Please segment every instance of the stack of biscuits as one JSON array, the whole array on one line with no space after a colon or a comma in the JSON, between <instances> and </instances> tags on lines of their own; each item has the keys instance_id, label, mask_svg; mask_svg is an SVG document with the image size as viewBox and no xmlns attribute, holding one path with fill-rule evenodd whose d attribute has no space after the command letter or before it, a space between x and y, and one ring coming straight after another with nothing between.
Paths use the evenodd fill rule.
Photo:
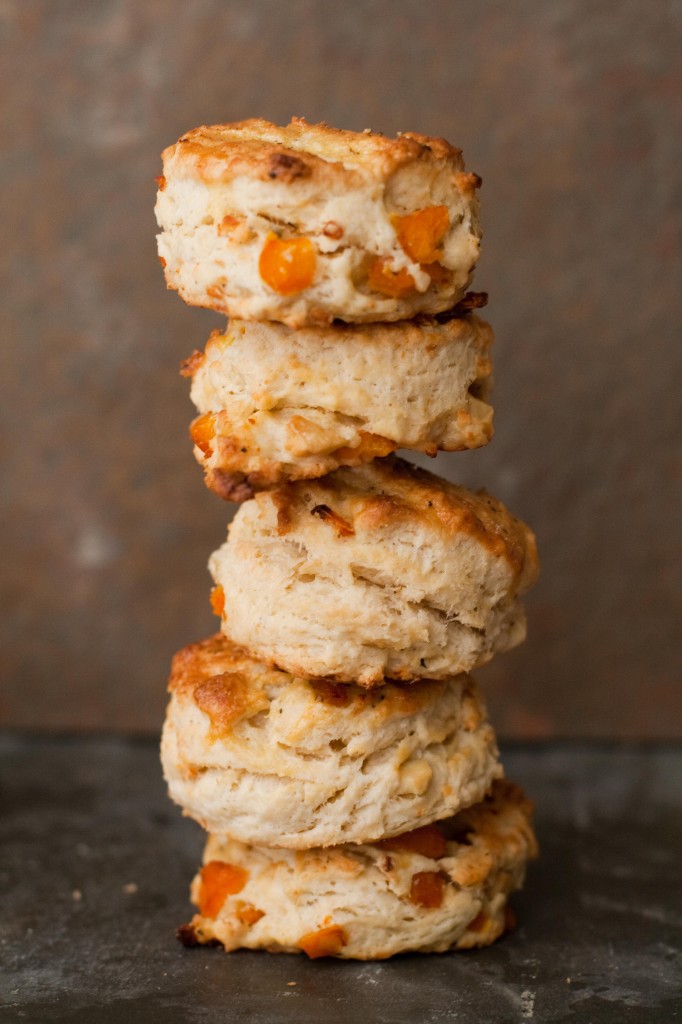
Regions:
<instances>
[{"instance_id":1,"label":"stack of biscuits","mask_svg":"<svg viewBox=\"0 0 682 1024\"><path fill-rule=\"evenodd\" d=\"M527 861L536 853L529 803L517 786L505 781L482 697L469 671L525 639L522 595L538 575L532 532L486 492L474 494L397 458L398 448L429 454L480 447L492 437L490 327L475 312L486 296L468 291L479 250L478 177L465 171L460 152L442 140L405 132L394 140L372 132L352 133L295 119L283 129L261 119L196 129L165 150L158 194L159 252L168 283L189 303L219 311L230 319L182 365L199 413L189 430L208 485L219 497L239 504L224 544L210 558L213 606L222 631L177 653L173 663L161 754L171 796L209 832L204 861L190 889L199 913L178 932L183 942L361 959L488 945L509 926L508 895L522 885Z\"/></svg>"}]
</instances>

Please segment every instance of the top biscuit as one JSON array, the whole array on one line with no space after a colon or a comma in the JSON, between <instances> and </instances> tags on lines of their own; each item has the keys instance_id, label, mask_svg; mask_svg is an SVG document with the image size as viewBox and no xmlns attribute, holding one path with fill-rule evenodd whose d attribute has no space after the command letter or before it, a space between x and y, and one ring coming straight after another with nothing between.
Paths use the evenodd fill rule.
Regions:
<instances>
[{"instance_id":1,"label":"top biscuit","mask_svg":"<svg viewBox=\"0 0 682 1024\"><path fill-rule=\"evenodd\" d=\"M243 319L278 320L293 327L328 323L335 318L356 322L407 319L421 312L438 313L454 305L466 292L478 257L480 234L476 191L481 179L465 171L460 151L441 139L406 132L393 140L377 133L343 131L295 118L284 129L261 119L194 129L164 151L156 212L160 227L159 250L169 287L177 289L186 301Z\"/></svg>"}]
</instances>

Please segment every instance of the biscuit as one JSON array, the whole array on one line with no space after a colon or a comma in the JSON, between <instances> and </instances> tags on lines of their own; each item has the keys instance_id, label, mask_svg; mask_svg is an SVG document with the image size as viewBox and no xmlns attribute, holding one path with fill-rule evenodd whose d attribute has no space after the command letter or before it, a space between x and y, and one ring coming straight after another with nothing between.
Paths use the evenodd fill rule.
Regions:
<instances>
[{"instance_id":1,"label":"biscuit","mask_svg":"<svg viewBox=\"0 0 682 1024\"><path fill-rule=\"evenodd\" d=\"M507 906L508 894L522 887L527 863L538 851L531 823L532 807L519 788L508 782L497 782L489 798L450 819L383 842L293 852L246 845L215 835L208 836L203 867L192 883L191 895L200 912L177 935L187 945L220 943L227 952L242 947L280 952L306 952L310 957L329 956L364 960L381 959L407 951L434 952L490 945L514 920Z\"/></svg>"},{"instance_id":2,"label":"biscuit","mask_svg":"<svg viewBox=\"0 0 682 1024\"><path fill-rule=\"evenodd\" d=\"M191 396L200 414L191 427L196 459L203 465L208 486L225 498L244 500L256 491L285 481L320 477L339 467L357 465L400 448L418 450L434 456L439 449L451 451L484 446L492 436L492 409L488 402L492 368L490 353L493 335L489 325L474 315L463 313L459 317L424 318L400 323L301 328L295 331L281 324L231 320L225 332L214 331L204 351L188 359L183 372L192 376Z\"/></svg>"},{"instance_id":3,"label":"biscuit","mask_svg":"<svg viewBox=\"0 0 682 1024\"><path fill-rule=\"evenodd\" d=\"M277 320L293 326L328 323L334 318L352 321L396 320L449 309L465 294L479 254L478 176L465 172L460 151L441 139L406 132L393 140L376 133L342 131L296 118L286 128L258 119L194 129L164 151L155 215L161 229L157 247L169 287L177 289L185 301L242 319Z\"/></svg>"},{"instance_id":4,"label":"biscuit","mask_svg":"<svg viewBox=\"0 0 682 1024\"><path fill-rule=\"evenodd\" d=\"M353 685L310 682L255 662L220 634L181 650L175 657L170 682L171 697L162 740L162 762L172 798L209 831L225 833L242 842L295 849L367 841L401 832L449 815L484 798L494 780L502 775L494 735L474 681L464 674L448 680L393 684L369 692Z\"/></svg>"},{"instance_id":5,"label":"biscuit","mask_svg":"<svg viewBox=\"0 0 682 1024\"><path fill-rule=\"evenodd\" d=\"M483 492L474 494L391 456L357 468L341 469L319 480L291 483L257 494L253 500L241 505L229 529L227 542L208 561L222 604L222 631L257 657L297 675L330 678L371 686L390 679L443 678L473 668L525 639L525 619L519 597L535 580L538 567L534 536L524 524L510 515L501 503Z\"/></svg>"}]
</instances>

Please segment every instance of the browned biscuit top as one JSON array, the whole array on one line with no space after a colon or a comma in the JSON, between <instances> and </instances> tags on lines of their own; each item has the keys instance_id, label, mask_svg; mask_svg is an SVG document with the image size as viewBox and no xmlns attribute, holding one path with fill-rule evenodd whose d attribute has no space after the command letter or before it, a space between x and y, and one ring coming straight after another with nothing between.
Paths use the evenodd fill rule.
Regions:
<instances>
[{"instance_id":1,"label":"browned biscuit top","mask_svg":"<svg viewBox=\"0 0 682 1024\"><path fill-rule=\"evenodd\" d=\"M209 717L214 735L226 735L241 720L265 709L269 702L264 688L268 681L284 682L289 678L286 673L264 669L259 673L255 664L242 649L232 644L219 634L185 647L174 656L169 680L168 689L178 697L192 701Z\"/></svg>"},{"instance_id":2,"label":"browned biscuit top","mask_svg":"<svg viewBox=\"0 0 682 1024\"><path fill-rule=\"evenodd\" d=\"M446 140L408 132L400 134L394 139L372 131L356 132L333 128L324 123L312 125L302 118L293 118L287 126L281 127L263 119L256 118L228 124L198 127L187 133L163 152L164 173L172 173L177 171L212 182L229 181L238 176L246 176L265 181L276 181L286 185L311 179L320 184L343 180L345 186L368 180L384 180L402 165L417 161L445 164L459 177L457 183L461 191L474 190L480 182L476 175L463 173L464 167L460 150L450 145Z\"/></svg>"},{"instance_id":3,"label":"browned biscuit top","mask_svg":"<svg viewBox=\"0 0 682 1024\"><path fill-rule=\"evenodd\" d=\"M519 589L524 590L532 584L538 575L538 559L534 535L526 525L511 515L501 502L483 491L474 493L390 455L365 466L339 470L320 480L285 485L255 499L260 502L272 500L277 509L280 534L287 534L308 513L327 522L339 537L370 533L394 527L419 525L448 535L469 534L494 554L505 559L518 577Z\"/></svg>"},{"instance_id":4,"label":"browned biscuit top","mask_svg":"<svg viewBox=\"0 0 682 1024\"><path fill-rule=\"evenodd\" d=\"M209 717L214 738L228 735L239 721L268 708L274 688L293 685L294 679L290 674L257 661L222 634L216 634L182 649L173 658L168 688L179 700L192 702ZM413 715L426 705L438 700L447 682L423 679L412 683L390 682L379 690L369 691L361 687L324 680L298 680L299 684L310 688L310 706L308 714L314 718L335 714L335 709L344 709L350 714L362 713L364 709L377 708L381 716ZM472 729L480 724L480 715L470 697L473 692L473 682L464 676L468 714L474 718L466 724Z\"/></svg>"}]
</instances>

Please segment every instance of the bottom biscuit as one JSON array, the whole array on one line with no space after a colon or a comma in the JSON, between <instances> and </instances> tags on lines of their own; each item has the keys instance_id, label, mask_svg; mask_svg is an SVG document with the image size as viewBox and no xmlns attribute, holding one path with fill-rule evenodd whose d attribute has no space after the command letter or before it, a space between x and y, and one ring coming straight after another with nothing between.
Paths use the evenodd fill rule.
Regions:
<instances>
[{"instance_id":1,"label":"bottom biscuit","mask_svg":"<svg viewBox=\"0 0 682 1024\"><path fill-rule=\"evenodd\" d=\"M352 959L382 959L407 951L438 952L489 945L510 926L507 896L522 886L528 860L538 854L531 822L532 806L517 786L498 780L487 799L443 822L371 844L294 851L250 846L215 835L208 836L203 867L192 882L191 895L200 912L177 932L185 946L221 944L227 952L239 948L266 949L272 952L304 952L310 957L333 956Z\"/></svg>"}]
</instances>

